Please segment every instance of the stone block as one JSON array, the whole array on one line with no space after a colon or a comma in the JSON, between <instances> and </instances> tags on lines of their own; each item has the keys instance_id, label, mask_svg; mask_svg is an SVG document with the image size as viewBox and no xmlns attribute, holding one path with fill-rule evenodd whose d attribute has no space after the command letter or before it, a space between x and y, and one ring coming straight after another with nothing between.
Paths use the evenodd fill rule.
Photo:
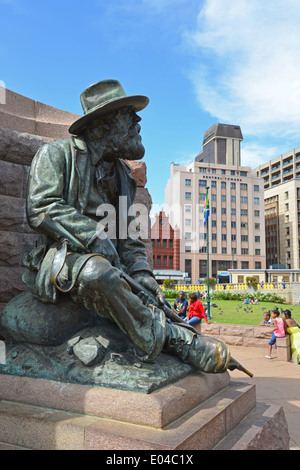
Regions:
<instances>
[{"instance_id":1,"label":"stone block","mask_svg":"<svg viewBox=\"0 0 300 470\"><path fill-rule=\"evenodd\" d=\"M5 267L0 267L0 303L6 303L19 294L25 290L26 288L22 281L22 274L25 270L23 268Z\"/></svg>"},{"instance_id":2,"label":"stone block","mask_svg":"<svg viewBox=\"0 0 300 470\"><path fill-rule=\"evenodd\" d=\"M125 160L128 165L130 166L131 170L131 175L135 180L137 184L137 186L143 188L146 186L147 180L146 170L146 166L145 162L141 161L135 161Z\"/></svg>"},{"instance_id":3,"label":"stone block","mask_svg":"<svg viewBox=\"0 0 300 470\"><path fill-rule=\"evenodd\" d=\"M37 450L72 450L85 448L85 436L86 428L95 422L96 418L86 416L74 415L66 412L23 405L14 403L0 402L0 441L27 448Z\"/></svg>"},{"instance_id":4,"label":"stone block","mask_svg":"<svg viewBox=\"0 0 300 470\"><path fill-rule=\"evenodd\" d=\"M274 328L272 324L272 327L268 326L255 326L253 329L253 335L255 338L259 338L264 339L262 338L269 339L270 339L271 336L270 331Z\"/></svg>"},{"instance_id":5,"label":"stone block","mask_svg":"<svg viewBox=\"0 0 300 470\"><path fill-rule=\"evenodd\" d=\"M30 166L33 157L39 148L44 144L53 141L54 139L34 135L35 124L31 134L29 130L21 132L17 131L16 132L15 127L9 128L0 126L0 160L17 164Z\"/></svg>"},{"instance_id":6,"label":"stone block","mask_svg":"<svg viewBox=\"0 0 300 470\"><path fill-rule=\"evenodd\" d=\"M0 161L0 191L2 195L11 196L18 198L21 198L23 193L23 167L20 165L8 162Z\"/></svg>"},{"instance_id":7,"label":"stone block","mask_svg":"<svg viewBox=\"0 0 300 470\"><path fill-rule=\"evenodd\" d=\"M244 345L243 344L243 337L241 336L234 336L224 335L222 334L218 336L219 339L229 345L240 346Z\"/></svg>"},{"instance_id":8,"label":"stone block","mask_svg":"<svg viewBox=\"0 0 300 470\"><path fill-rule=\"evenodd\" d=\"M285 335L284 337L278 337L276 340L276 344L277 348L290 348L290 339L289 335Z\"/></svg>"},{"instance_id":9,"label":"stone block","mask_svg":"<svg viewBox=\"0 0 300 470\"><path fill-rule=\"evenodd\" d=\"M24 233L32 233L32 231L27 223L25 205L25 199L16 198L9 196L4 196L0 195L0 213L1 227L2 231L6 231Z\"/></svg>"},{"instance_id":10,"label":"stone block","mask_svg":"<svg viewBox=\"0 0 300 470\"><path fill-rule=\"evenodd\" d=\"M221 331L222 335L231 336L241 336L245 337L245 336L249 337L253 336L253 328L252 326L244 325L231 325L225 324L220 328L220 333Z\"/></svg>"},{"instance_id":11,"label":"stone block","mask_svg":"<svg viewBox=\"0 0 300 470\"><path fill-rule=\"evenodd\" d=\"M212 374L200 373L187 377L159 390L146 394L109 388L93 387L42 379L37 379L7 375L0 375L0 400L4 400L82 414L129 423L142 426L148 426L159 429L164 428L181 416L189 412L230 385L230 377L227 372L220 374ZM248 391L250 398L253 392Z\"/></svg>"},{"instance_id":12,"label":"stone block","mask_svg":"<svg viewBox=\"0 0 300 470\"><path fill-rule=\"evenodd\" d=\"M201 323L202 333L202 334L210 336L219 335L220 333L220 328L223 326L219 324L210 323L212 324L207 324L203 322Z\"/></svg>"},{"instance_id":13,"label":"stone block","mask_svg":"<svg viewBox=\"0 0 300 470\"><path fill-rule=\"evenodd\" d=\"M20 267L21 263L21 255L22 247L21 249L22 241L22 235L17 233L11 232L0 232L0 267Z\"/></svg>"}]
</instances>

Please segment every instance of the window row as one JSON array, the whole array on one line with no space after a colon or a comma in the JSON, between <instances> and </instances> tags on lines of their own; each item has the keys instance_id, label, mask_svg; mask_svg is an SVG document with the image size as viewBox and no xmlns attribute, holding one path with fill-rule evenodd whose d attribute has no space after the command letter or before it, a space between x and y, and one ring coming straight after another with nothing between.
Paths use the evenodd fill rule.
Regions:
<instances>
[{"instance_id":1,"label":"window row","mask_svg":"<svg viewBox=\"0 0 300 470\"><path fill-rule=\"evenodd\" d=\"M173 256L169 256L165 255L161 256L162 255L153 255L153 264L154 266L173 267Z\"/></svg>"},{"instance_id":2,"label":"window row","mask_svg":"<svg viewBox=\"0 0 300 470\"><path fill-rule=\"evenodd\" d=\"M152 247L155 248L173 248L173 239L152 239Z\"/></svg>"},{"instance_id":3,"label":"window row","mask_svg":"<svg viewBox=\"0 0 300 470\"><path fill-rule=\"evenodd\" d=\"M199 180L199 186L202 187L207 187L209 183L209 187L214 188L218 187L217 186L217 182L215 181ZM241 183L240 186L240 190L243 191L247 191L248 187L248 183ZM185 186L191 186L192 182L192 180L188 178L189 179L185 179ZM230 182L230 189L235 190L236 188L236 183L234 182ZM221 188L225 190L227 182L222 181L221 184ZM259 192L259 185L254 185L253 188L255 192Z\"/></svg>"},{"instance_id":4,"label":"window row","mask_svg":"<svg viewBox=\"0 0 300 470\"><path fill-rule=\"evenodd\" d=\"M205 200L206 196L206 193L199 193L199 200ZM190 199L193 197L192 196L191 192L185 192L185 199ZM243 203L248 203L248 197L240 197L240 202ZM217 199L217 195L215 194L211 194L211 201L216 201ZM259 203L260 205L260 198L256 197L254 199L254 204L258 205ZM221 200L222 202L226 202L226 195L221 195ZM231 202L236 202L236 196L232 195L231 196Z\"/></svg>"}]
</instances>

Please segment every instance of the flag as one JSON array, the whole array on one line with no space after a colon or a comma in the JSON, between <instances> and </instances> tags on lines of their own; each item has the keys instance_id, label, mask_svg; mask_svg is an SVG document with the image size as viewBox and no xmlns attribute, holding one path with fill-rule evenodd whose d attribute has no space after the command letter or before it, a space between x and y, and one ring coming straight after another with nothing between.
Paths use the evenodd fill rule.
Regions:
<instances>
[{"instance_id":1,"label":"flag","mask_svg":"<svg viewBox=\"0 0 300 470\"><path fill-rule=\"evenodd\" d=\"M204 212L204 226L207 221L209 216L209 202L208 191L207 189L206 196L206 206Z\"/></svg>"}]
</instances>

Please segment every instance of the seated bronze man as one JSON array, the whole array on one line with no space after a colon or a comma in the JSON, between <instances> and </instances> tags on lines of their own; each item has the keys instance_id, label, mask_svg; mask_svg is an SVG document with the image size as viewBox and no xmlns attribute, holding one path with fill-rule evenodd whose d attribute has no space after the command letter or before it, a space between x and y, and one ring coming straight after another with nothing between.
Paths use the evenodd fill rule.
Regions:
<instances>
[{"instance_id":1,"label":"seated bronze man","mask_svg":"<svg viewBox=\"0 0 300 470\"><path fill-rule=\"evenodd\" d=\"M27 214L29 225L42 233L38 246L24 257L28 270L23 279L30 291L42 302L56 302L58 296L65 292L76 302L117 324L133 343L135 356L143 361L154 362L162 351L172 353L201 370L214 373L225 371L231 364L230 352L225 344L213 338L197 335L188 329L167 320L161 307L164 303L164 296L148 264L143 242L139 238L121 237L117 226L116 238L110 238L99 232L98 206L106 204L116 207L117 221L124 220L127 227L133 220L118 202L126 197L127 208L133 204L136 188L128 166L123 159L136 160L143 158L145 151L141 140L139 123L141 119L136 113L146 107L149 101L145 96L127 96L117 80L104 80L88 87L81 96L84 115L70 127L71 138L44 145L37 153L32 162L28 185ZM156 302L145 304L133 291L126 279L126 275L140 284L155 297Z\"/></svg>"}]
</instances>

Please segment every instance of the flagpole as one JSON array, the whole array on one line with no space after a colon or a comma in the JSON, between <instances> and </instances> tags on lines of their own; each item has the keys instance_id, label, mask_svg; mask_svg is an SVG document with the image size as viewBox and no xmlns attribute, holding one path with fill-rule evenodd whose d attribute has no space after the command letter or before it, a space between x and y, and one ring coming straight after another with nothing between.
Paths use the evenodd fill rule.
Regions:
<instances>
[{"instance_id":1,"label":"flagpole","mask_svg":"<svg viewBox=\"0 0 300 470\"><path fill-rule=\"evenodd\" d=\"M209 215L206 219L207 229L207 318L210 319L211 319L210 307L210 301L209 282ZM208 200L209 202L208 195L208 191L209 187L206 187L206 210L209 210L209 205Z\"/></svg>"}]
</instances>

